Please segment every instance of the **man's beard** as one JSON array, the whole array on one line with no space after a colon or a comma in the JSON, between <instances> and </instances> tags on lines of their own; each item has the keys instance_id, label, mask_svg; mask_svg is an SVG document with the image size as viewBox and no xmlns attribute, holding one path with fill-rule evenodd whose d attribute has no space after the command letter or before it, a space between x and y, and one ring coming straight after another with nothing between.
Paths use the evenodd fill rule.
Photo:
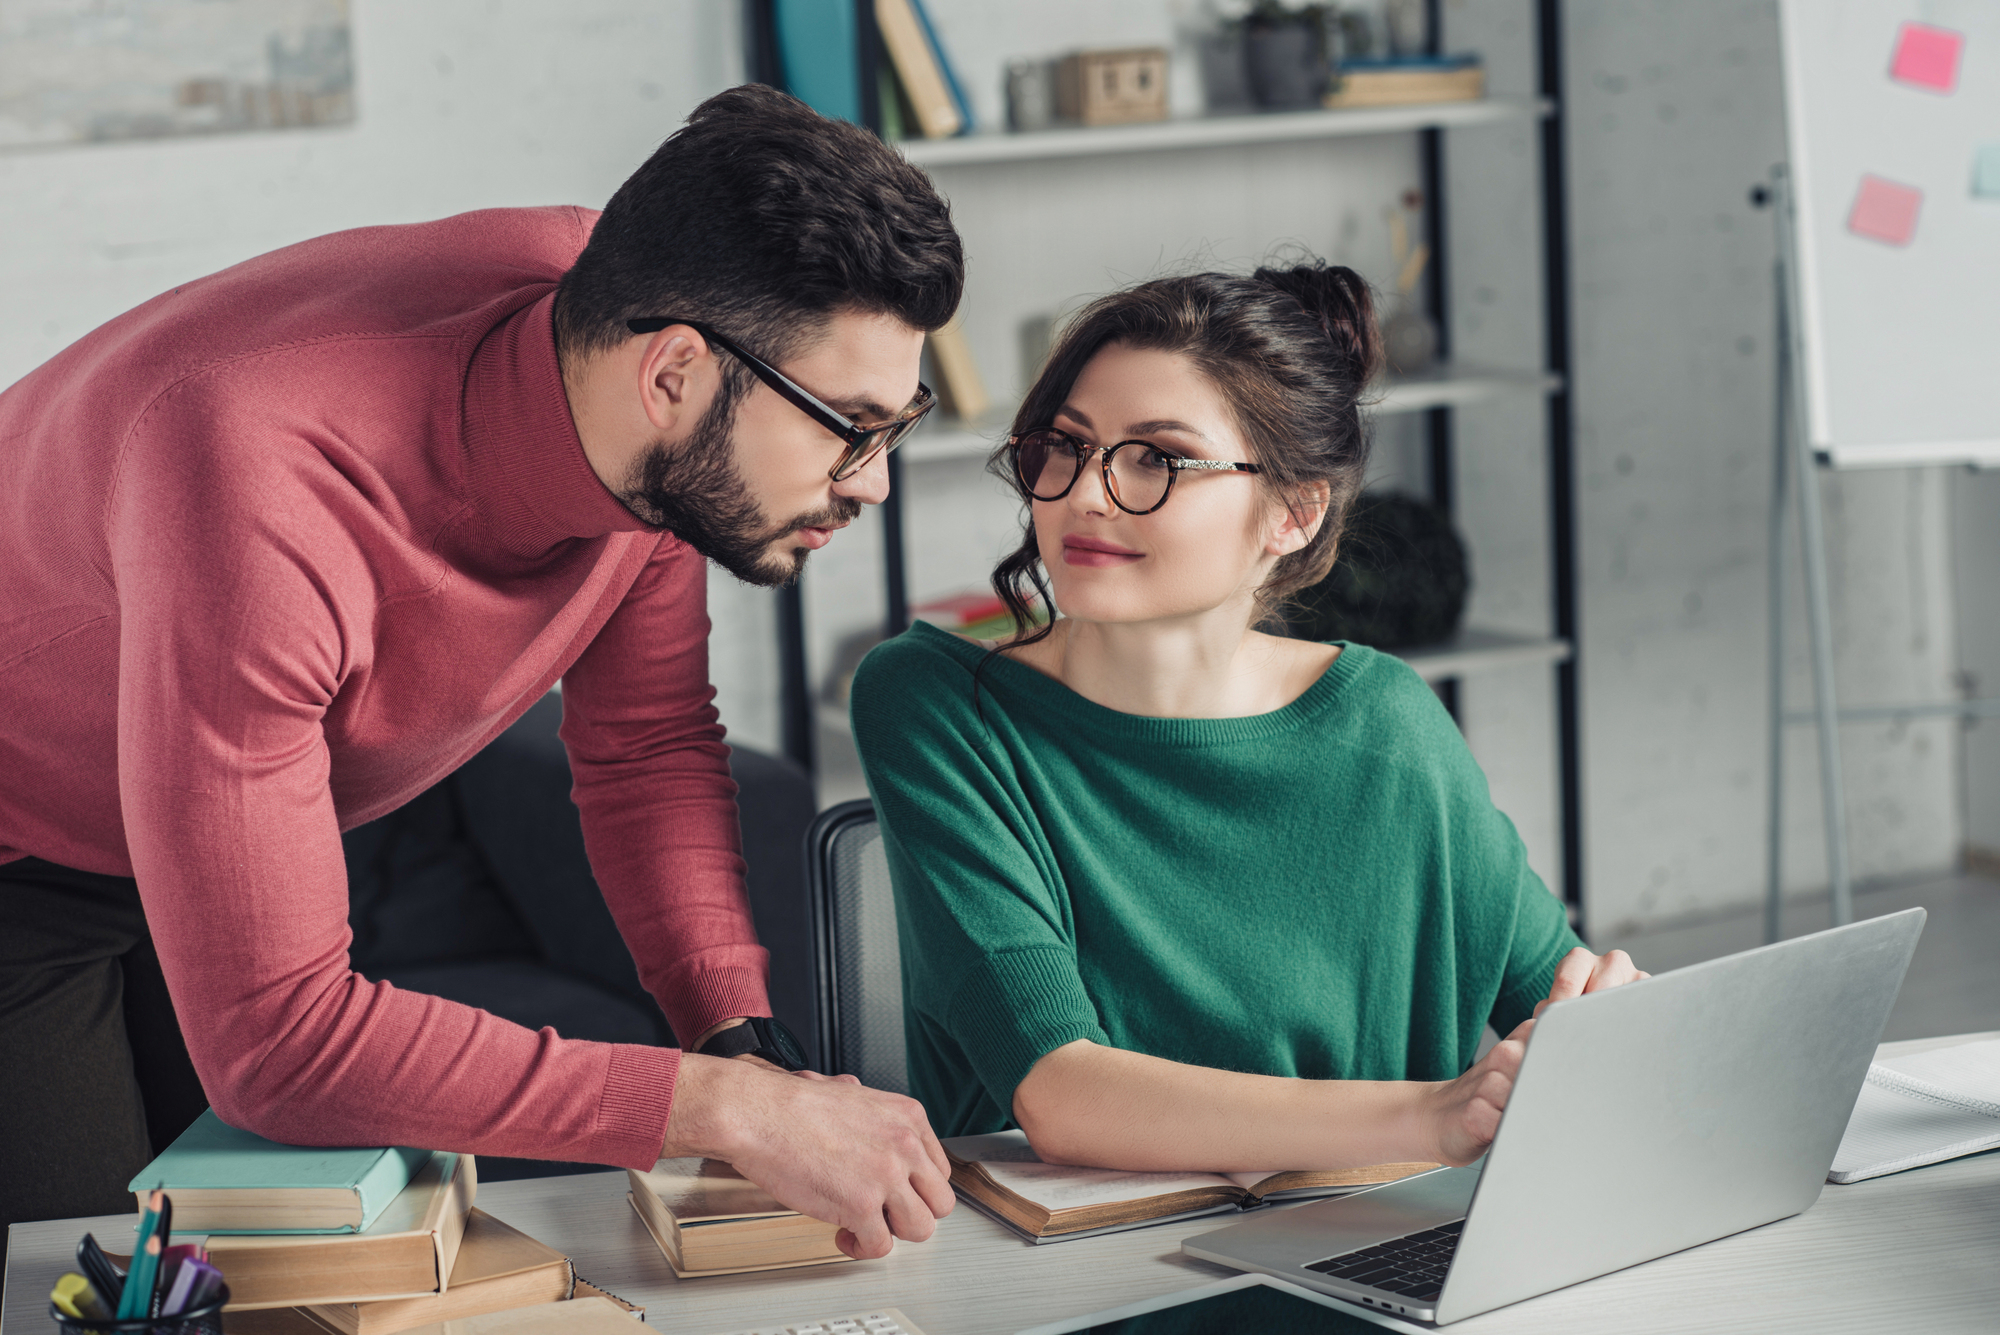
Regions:
<instances>
[{"instance_id":1,"label":"man's beard","mask_svg":"<svg viewBox=\"0 0 2000 1335\"><path fill-rule=\"evenodd\" d=\"M768 524L737 467L733 431L734 404L717 403L710 408L683 443L673 449L657 440L647 446L634 463L618 499L642 522L667 530L743 582L770 588L792 582L804 566L809 551L800 545L781 552L771 544L800 528L834 528L854 519L862 505L851 498L837 497L827 509L798 516L779 525Z\"/></svg>"}]
</instances>

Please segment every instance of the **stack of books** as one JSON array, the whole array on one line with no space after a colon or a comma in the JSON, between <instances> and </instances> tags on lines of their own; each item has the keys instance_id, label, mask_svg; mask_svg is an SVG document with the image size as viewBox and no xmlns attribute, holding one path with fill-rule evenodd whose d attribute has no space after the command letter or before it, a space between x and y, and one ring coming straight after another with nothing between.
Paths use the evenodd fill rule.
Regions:
<instances>
[{"instance_id":1,"label":"stack of books","mask_svg":"<svg viewBox=\"0 0 2000 1335\"><path fill-rule=\"evenodd\" d=\"M976 590L915 605L910 608L911 620L927 622L974 640L990 640L1004 638L1013 632L1014 624L1004 602L991 591Z\"/></svg>"},{"instance_id":2,"label":"stack of books","mask_svg":"<svg viewBox=\"0 0 2000 1335\"><path fill-rule=\"evenodd\" d=\"M1485 95L1484 68L1476 55L1459 55L1342 62L1333 87L1322 100L1329 109L1478 100Z\"/></svg>"},{"instance_id":3,"label":"stack of books","mask_svg":"<svg viewBox=\"0 0 2000 1335\"><path fill-rule=\"evenodd\" d=\"M230 1287L226 1315L231 1330L316 1330L341 1335L389 1335L448 1320L601 1293L577 1279L568 1257L476 1209L477 1165L473 1155L395 1148L322 1148L285 1146L229 1126L209 1111L131 1181L140 1197L162 1188L173 1203L176 1233L206 1235L207 1256Z\"/></svg>"}]
</instances>

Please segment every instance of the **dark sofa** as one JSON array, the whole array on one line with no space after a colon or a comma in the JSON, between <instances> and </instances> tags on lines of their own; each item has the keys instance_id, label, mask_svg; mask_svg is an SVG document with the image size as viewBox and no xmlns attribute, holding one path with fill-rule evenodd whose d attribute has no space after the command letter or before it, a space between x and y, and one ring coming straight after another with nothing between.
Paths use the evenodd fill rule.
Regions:
<instances>
[{"instance_id":1,"label":"dark sofa","mask_svg":"<svg viewBox=\"0 0 2000 1335\"><path fill-rule=\"evenodd\" d=\"M665 1016L645 989L589 870L565 752L559 738L560 696L551 693L463 767L404 807L343 836L349 876L353 966L367 977L470 1004L529 1027L551 1027L565 1037L612 1042L674 1045ZM818 1066L803 840L815 813L811 779L790 761L738 748L730 765L737 782L752 910L760 938L772 954L772 1009L799 1037ZM587 1170L591 1166L481 1158L483 1181Z\"/></svg>"}]
</instances>

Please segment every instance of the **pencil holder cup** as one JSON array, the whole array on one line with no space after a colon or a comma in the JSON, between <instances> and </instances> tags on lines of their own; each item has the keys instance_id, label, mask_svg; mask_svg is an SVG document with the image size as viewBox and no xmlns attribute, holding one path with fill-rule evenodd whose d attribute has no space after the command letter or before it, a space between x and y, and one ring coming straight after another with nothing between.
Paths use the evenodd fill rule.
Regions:
<instances>
[{"instance_id":1,"label":"pencil holder cup","mask_svg":"<svg viewBox=\"0 0 2000 1335\"><path fill-rule=\"evenodd\" d=\"M96 1320L66 1315L51 1302L49 1311L58 1329L68 1335L208 1335L222 1335L222 1310L229 1300L229 1291L226 1284L213 1301L198 1308L177 1315L123 1320Z\"/></svg>"}]
</instances>

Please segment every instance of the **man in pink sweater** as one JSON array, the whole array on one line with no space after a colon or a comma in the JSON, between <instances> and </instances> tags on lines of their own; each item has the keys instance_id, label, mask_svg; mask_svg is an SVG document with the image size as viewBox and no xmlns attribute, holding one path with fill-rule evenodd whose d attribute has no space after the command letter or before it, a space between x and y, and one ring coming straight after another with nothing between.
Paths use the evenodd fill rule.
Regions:
<instances>
[{"instance_id":1,"label":"man in pink sweater","mask_svg":"<svg viewBox=\"0 0 2000 1335\"><path fill-rule=\"evenodd\" d=\"M928 180L873 137L768 89L744 86L703 104L604 209L513 209L334 234L183 284L101 327L0 394L0 1071L0 1202L6 1221L131 1208L125 1182L208 1101L225 1121L287 1143L404 1145L642 1167L664 1154L720 1157L798 1208L841 1225L856 1256L926 1236L951 1203L947 1162L913 1101L770 1064L766 967L748 912L733 791L707 673L704 557L755 583L779 583L887 487L885 452L929 404L917 376L923 334L951 316L963 285L960 241ZM397 808L454 770L556 684L591 865L644 979L687 1051L574 1041L353 973L340 832Z\"/></svg>"}]
</instances>

